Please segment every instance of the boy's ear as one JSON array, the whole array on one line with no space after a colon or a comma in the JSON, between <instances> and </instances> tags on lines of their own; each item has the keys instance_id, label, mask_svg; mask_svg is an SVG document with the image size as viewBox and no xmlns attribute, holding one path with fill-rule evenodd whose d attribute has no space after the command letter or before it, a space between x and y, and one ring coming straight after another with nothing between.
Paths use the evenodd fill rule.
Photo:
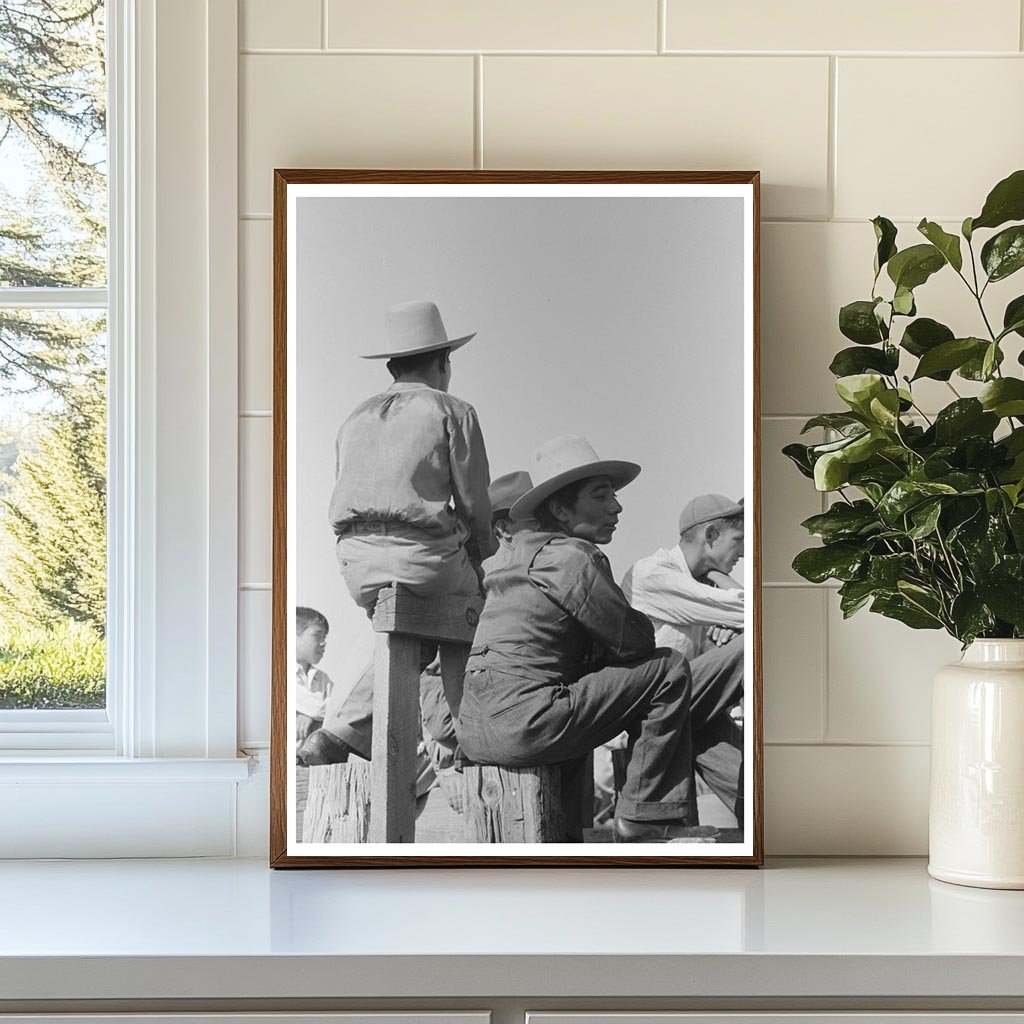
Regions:
<instances>
[{"instance_id":1,"label":"boy's ear","mask_svg":"<svg viewBox=\"0 0 1024 1024\"><path fill-rule=\"evenodd\" d=\"M708 524L705 531L705 537L708 544L712 545L721 537L721 530L714 524Z\"/></svg>"}]
</instances>

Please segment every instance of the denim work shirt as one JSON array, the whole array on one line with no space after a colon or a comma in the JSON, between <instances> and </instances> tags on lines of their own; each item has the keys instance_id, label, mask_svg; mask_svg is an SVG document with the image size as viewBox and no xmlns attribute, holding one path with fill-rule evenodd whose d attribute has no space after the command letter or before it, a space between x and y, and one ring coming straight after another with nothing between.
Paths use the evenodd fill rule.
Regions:
<instances>
[{"instance_id":1,"label":"denim work shirt","mask_svg":"<svg viewBox=\"0 0 1024 1024\"><path fill-rule=\"evenodd\" d=\"M398 522L418 528L432 536L448 536L456 530L456 516L468 527L470 544L483 557L495 549L488 492L489 468L484 441L475 410L468 403L422 383L397 383L359 405L341 427L336 441L336 482L329 507L329 518L336 535L342 535L347 527L361 523Z\"/></svg>"},{"instance_id":2,"label":"denim work shirt","mask_svg":"<svg viewBox=\"0 0 1024 1024\"><path fill-rule=\"evenodd\" d=\"M506 557L496 557L484 580L486 601L477 629L467 671L494 670L498 675L546 685L566 684L607 665L628 663L651 655L655 649L653 628L647 617L631 608L613 577L609 563L596 546L584 540L555 533L528 531L517 534Z\"/></svg>"}]
</instances>

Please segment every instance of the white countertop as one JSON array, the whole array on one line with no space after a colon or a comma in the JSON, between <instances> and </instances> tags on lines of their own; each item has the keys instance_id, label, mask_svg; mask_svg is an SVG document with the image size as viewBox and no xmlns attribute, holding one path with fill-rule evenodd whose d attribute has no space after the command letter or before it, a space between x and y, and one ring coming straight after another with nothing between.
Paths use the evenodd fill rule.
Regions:
<instances>
[{"instance_id":1,"label":"white countertop","mask_svg":"<svg viewBox=\"0 0 1024 1024\"><path fill-rule=\"evenodd\" d=\"M222 860L0 863L0 1000L173 998L186 990L193 998L615 996L745 997L778 996L1024 997L1024 893L968 889L930 880L920 859L779 859L763 869L630 869L271 871L260 861Z\"/></svg>"}]
</instances>

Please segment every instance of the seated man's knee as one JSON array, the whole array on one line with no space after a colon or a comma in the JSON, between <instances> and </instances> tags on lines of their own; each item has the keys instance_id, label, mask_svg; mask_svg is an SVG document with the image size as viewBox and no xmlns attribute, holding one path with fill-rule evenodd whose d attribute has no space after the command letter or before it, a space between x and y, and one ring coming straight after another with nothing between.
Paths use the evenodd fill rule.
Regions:
<instances>
[{"instance_id":1,"label":"seated man's knee","mask_svg":"<svg viewBox=\"0 0 1024 1024\"><path fill-rule=\"evenodd\" d=\"M664 686L674 689L679 689L688 693L692 687L692 673L689 660L685 655L678 651L667 648L658 648L654 656L659 659L661 668L660 677Z\"/></svg>"}]
</instances>

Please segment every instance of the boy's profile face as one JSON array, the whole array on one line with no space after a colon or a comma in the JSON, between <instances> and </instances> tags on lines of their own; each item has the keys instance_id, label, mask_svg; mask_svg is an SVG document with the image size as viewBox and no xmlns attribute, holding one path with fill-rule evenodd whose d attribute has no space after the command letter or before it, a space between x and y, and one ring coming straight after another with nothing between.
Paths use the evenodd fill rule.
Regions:
<instances>
[{"instance_id":1,"label":"boy's profile face","mask_svg":"<svg viewBox=\"0 0 1024 1024\"><path fill-rule=\"evenodd\" d=\"M325 649L327 630L316 624L311 624L298 631L296 639L296 656L299 663L306 665L315 665L322 659Z\"/></svg>"}]
</instances>

